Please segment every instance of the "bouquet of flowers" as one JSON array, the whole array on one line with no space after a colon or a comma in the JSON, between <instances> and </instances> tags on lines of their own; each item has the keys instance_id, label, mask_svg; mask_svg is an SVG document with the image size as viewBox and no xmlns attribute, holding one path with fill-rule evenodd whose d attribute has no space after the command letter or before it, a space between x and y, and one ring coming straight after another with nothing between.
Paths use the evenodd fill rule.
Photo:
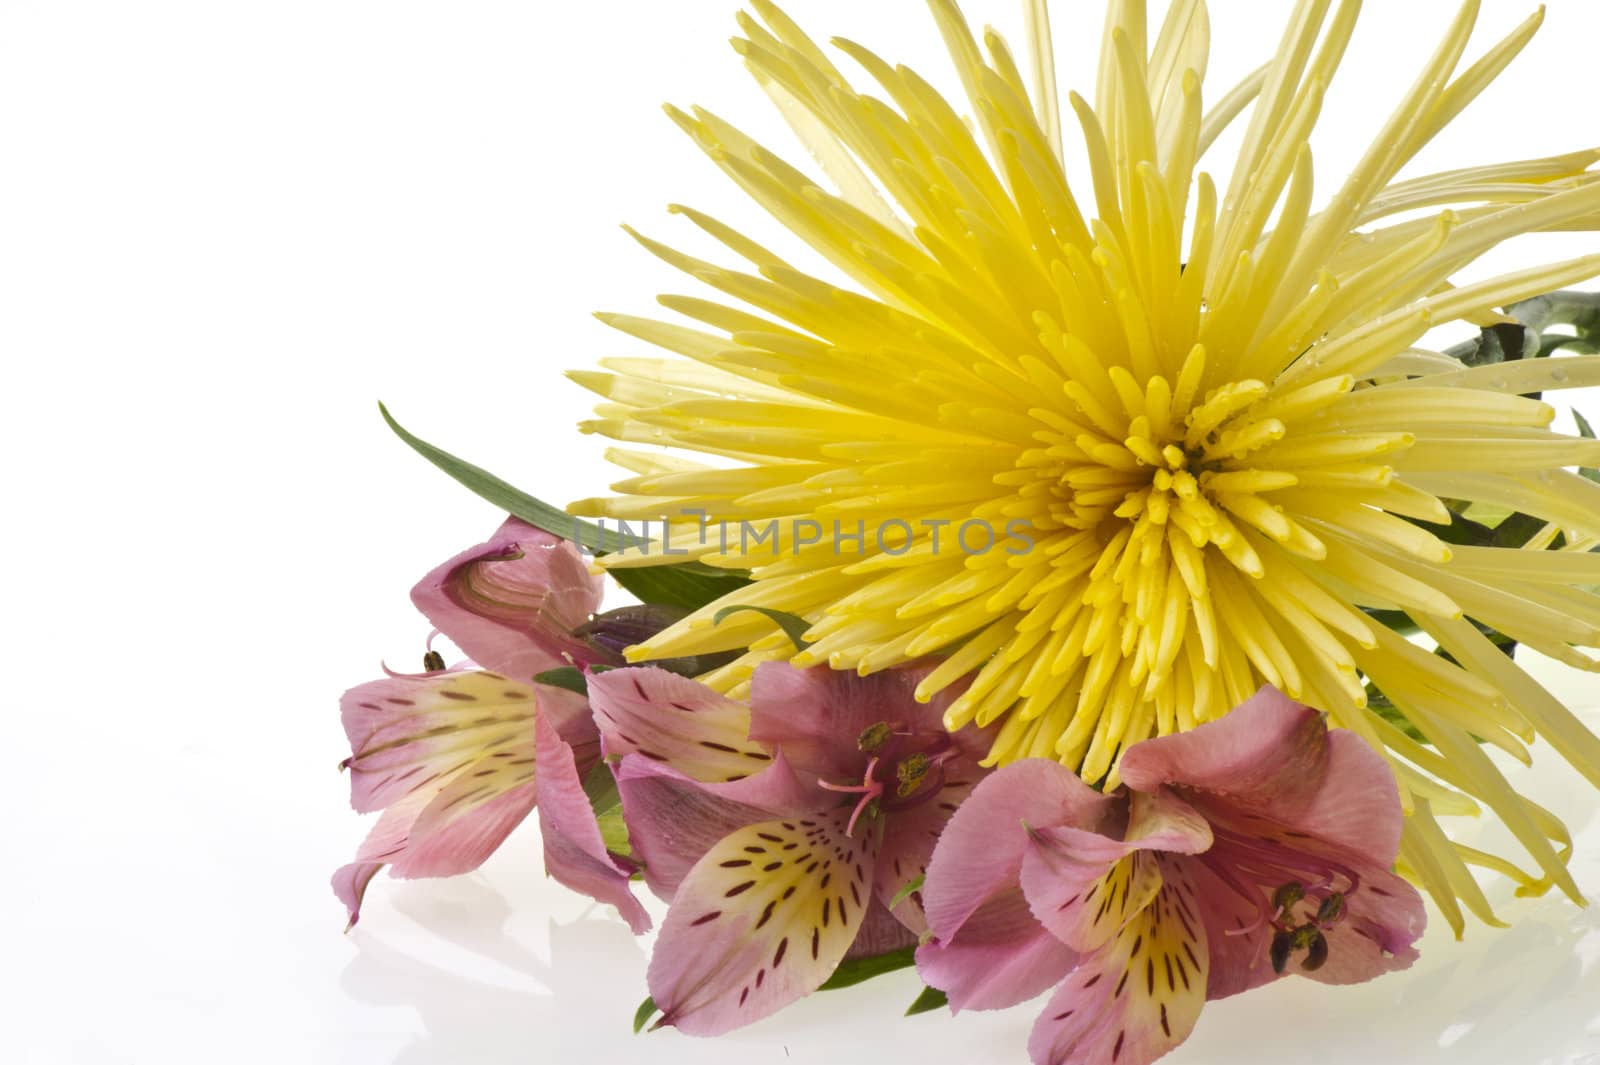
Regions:
<instances>
[{"instance_id":1,"label":"bouquet of flowers","mask_svg":"<svg viewBox=\"0 0 1600 1065\"><path fill-rule=\"evenodd\" d=\"M1512 237L1541 230L1600 230L1600 150L1395 178L1512 61L1540 25L1538 14L1467 64L1478 4L1468 0L1349 176L1319 199L1308 142L1361 5L1301 0L1266 63L1226 93L1203 93L1210 32L1204 0L1176 0L1153 22L1142 0L1109 0L1093 102L1058 91L1046 0L1029 0L1021 55L993 32L975 35L953 0L928 0L965 96L947 100L915 73L845 39L826 49L768 0L752 0L734 48L812 156L802 169L704 109L668 113L731 179L834 270L815 277L706 212L673 208L728 253L713 263L640 235L644 248L693 279L702 294L661 296L675 320L601 316L662 354L613 358L570 376L602 398L583 431L616 440L614 493L555 508L388 422L423 457L511 515L490 538L433 569L411 593L416 607L468 660L451 664L429 647L420 673L391 673L342 697L353 806L381 816L333 885L354 923L375 874L430 878L470 872L536 812L549 875L615 909L637 934L652 927L640 891L667 902L636 1021L711 1036L757 1020L812 992L914 964L927 988L910 1010L1005 1008L1048 993L1027 1048L1036 1063L1150 1063L1185 1040L1205 1004L1293 974L1335 985L1408 967L1428 908L1461 934L1469 914L1495 924L1481 875L1584 900L1567 869L1572 840L1560 820L1513 789L1486 748L1526 762L1538 737L1600 787L1600 741L1513 658L1519 645L1587 671L1600 670L1600 445L1580 414L1564 433L1546 393L1600 383L1600 299L1561 288L1600 273L1600 254L1459 284L1451 280ZM1510 858L1454 842L1446 818L1489 811L1526 851ZM1214 141L1237 122L1244 136L1220 186L1203 165ZM1445 351L1418 347L1432 328L1457 322L1476 334ZM608 580L631 601L603 609Z\"/></svg>"}]
</instances>

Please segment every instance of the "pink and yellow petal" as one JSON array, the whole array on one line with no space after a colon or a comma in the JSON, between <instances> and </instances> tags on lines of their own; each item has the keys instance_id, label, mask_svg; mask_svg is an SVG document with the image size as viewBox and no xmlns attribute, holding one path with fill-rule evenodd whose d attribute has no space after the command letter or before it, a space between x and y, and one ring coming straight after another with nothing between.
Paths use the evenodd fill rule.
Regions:
<instances>
[{"instance_id":1,"label":"pink and yellow petal","mask_svg":"<svg viewBox=\"0 0 1600 1065\"><path fill-rule=\"evenodd\" d=\"M741 780L771 765L772 751L749 738L750 711L744 704L723 696L703 684L656 667L633 667L593 673L588 682L590 701L608 758L632 754L666 765L695 780L708 783Z\"/></svg>"},{"instance_id":2,"label":"pink and yellow petal","mask_svg":"<svg viewBox=\"0 0 1600 1065\"><path fill-rule=\"evenodd\" d=\"M822 796L798 780L781 756L765 769L739 781L709 784L694 780L665 764L631 753L616 766L615 772L634 858L640 862L647 885L657 896L670 901L678 887L703 855L729 834L745 826L778 817L824 808Z\"/></svg>"},{"instance_id":3,"label":"pink and yellow petal","mask_svg":"<svg viewBox=\"0 0 1600 1065\"><path fill-rule=\"evenodd\" d=\"M1108 1062L1117 1065L1148 1065L1187 1039L1207 998L1208 956L1205 927L1194 918L1194 888L1183 870L1169 859L1158 859L1161 884L1153 898L1116 935L1096 952L1086 956L1052 996L1031 1033L1029 1048L1035 1065L1075 1065L1080 1062Z\"/></svg>"},{"instance_id":4,"label":"pink and yellow petal","mask_svg":"<svg viewBox=\"0 0 1600 1065\"><path fill-rule=\"evenodd\" d=\"M1062 941L1082 952L1095 951L1140 915L1162 887L1159 853L1197 854L1209 849L1213 840L1210 828L1196 810L1165 791L1152 795L1133 793L1125 839L1119 840L1067 826L1031 830L1019 880L1036 917Z\"/></svg>"},{"instance_id":5,"label":"pink and yellow petal","mask_svg":"<svg viewBox=\"0 0 1600 1065\"><path fill-rule=\"evenodd\" d=\"M846 955L861 928L870 899L870 874L877 851L877 834L864 828L847 835L848 809L808 817L765 821L743 827L720 841L699 860L676 892L647 971L650 995L662 1013L660 1023L697 1035L716 1035L759 1019L816 989Z\"/></svg>"},{"instance_id":6,"label":"pink and yellow petal","mask_svg":"<svg viewBox=\"0 0 1600 1065\"><path fill-rule=\"evenodd\" d=\"M351 773L352 806L361 813L386 807L410 793L437 789L478 760L504 752L508 746L532 742L536 690L491 671L456 671L384 678L348 690L341 699L341 716L353 753L343 764Z\"/></svg>"}]
</instances>

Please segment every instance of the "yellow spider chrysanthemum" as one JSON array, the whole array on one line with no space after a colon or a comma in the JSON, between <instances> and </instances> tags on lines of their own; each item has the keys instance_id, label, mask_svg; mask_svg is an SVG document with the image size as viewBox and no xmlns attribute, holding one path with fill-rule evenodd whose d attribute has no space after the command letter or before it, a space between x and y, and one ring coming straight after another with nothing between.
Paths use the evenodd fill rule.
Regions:
<instances>
[{"instance_id":1,"label":"yellow spider chrysanthemum","mask_svg":"<svg viewBox=\"0 0 1600 1065\"><path fill-rule=\"evenodd\" d=\"M838 284L815 278L704 213L675 207L749 266L728 269L639 237L652 252L743 306L674 295L660 302L711 330L611 314L606 322L687 359L620 358L574 377L606 398L587 432L716 456L713 466L629 450L611 454L635 475L574 513L670 523L672 549L715 566L753 568L755 582L633 650L637 658L747 648L711 681L737 691L756 663L795 652L769 616L746 610L713 625L715 612L734 602L803 616L811 645L793 660L873 672L941 651L921 698L972 674L946 721L998 725L991 761L1046 755L1112 785L1120 752L1136 741L1218 717L1266 682L1324 710L1392 758L1410 817L1401 858L1460 927L1461 905L1493 920L1469 864L1581 896L1565 870L1561 822L1513 792L1478 740L1522 758L1537 733L1600 785L1600 743L1480 632L1474 620L1583 669L1598 668L1579 648L1600 646L1600 571L1600 488L1562 467L1600 462L1600 443L1551 432L1552 408L1522 394L1600 382L1600 357L1565 357L1474 368L1413 347L1433 325L1497 321L1492 309L1600 273L1597 255L1454 287L1448 279L1508 238L1535 230L1600 228L1600 152L1511 161L1395 182L1396 173L1518 54L1540 23L1537 15L1461 70L1478 5L1468 0L1365 156L1318 209L1308 139L1351 34L1359 3L1301 0L1270 62L1207 109L1201 107L1209 28L1202 0L1175 0L1150 42L1143 0L1112 0L1093 105L1070 95L1090 172L1069 188L1044 0L1028 4L1031 85L997 34L976 41L952 0L930 2L967 96L968 120L918 76L845 39L832 43L879 84L876 95L854 89L826 53L770 2L754 0L736 48L827 175L813 180L710 112L669 113L738 185L841 272ZM1406 518L1449 523L1443 499L1476 501L1531 513L1565 534L1566 551L1450 547ZM1526 846L1542 877L1445 839L1434 815L1472 812L1489 806ZM1249 108L1248 126L1224 190L1196 167L1219 133ZM953 550L951 535L965 523L1024 530L1029 549ZM1373 620L1362 608L1402 609L1452 657L1433 655ZM1366 677L1390 697L1428 743L1366 708ZM611 566L684 561L655 549L608 557ZM722 523L771 523L757 538L728 534Z\"/></svg>"}]
</instances>

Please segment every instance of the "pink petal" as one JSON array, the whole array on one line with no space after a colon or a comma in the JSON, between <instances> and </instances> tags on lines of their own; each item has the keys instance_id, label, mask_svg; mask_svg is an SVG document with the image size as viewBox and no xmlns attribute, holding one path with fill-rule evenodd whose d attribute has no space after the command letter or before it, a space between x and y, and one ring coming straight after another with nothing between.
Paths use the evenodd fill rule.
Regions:
<instances>
[{"instance_id":1,"label":"pink petal","mask_svg":"<svg viewBox=\"0 0 1600 1065\"><path fill-rule=\"evenodd\" d=\"M433 831L419 831L416 824L425 810L439 799L440 789L423 789L406 796L385 810L359 849L355 861L336 870L331 881L334 892L347 908L349 928L358 921L363 898L372 879L387 864L394 876L407 878L457 875L478 868L534 806L534 790L530 782L471 808L458 818L437 824Z\"/></svg>"},{"instance_id":2,"label":"pink petal","mask_svg":"<svg viewBox=\"0 0 1600 1065\"><path fill-rule=\"evenodd\" d=\"M924 878L939 836L950 817L950 812L929 803L890 816L885 822L884 837L874 879L874 894L884 907L895 903L890 912L905 927L920 935L929 929L922 907L922 893L919 887L906 894L907 888L913 888L919 878Z\"/></svg>"},{"instance_id":3,"label":"pink petal","mask_svg":"<svg viewBox=\"0 0 1600 1065\"><path fill-rule=\"evenodd\" d=\"M1315 972L1306 972L1296 964L1294 970L1320 983L1340 985L1359 983L1384 974L1409 968L1420 955L1414 945L1426 928L1427 910L1417 888L1387 870L1369 869L1363 873L1363 885L1347 902L1349 916L1326 933L1330 952L1326 963Z\"/></svg>"},{"instance_id":4,"label":"pink petal","mask_svg":"<svg viewBox=\"0 0 1600 1065\"><path fill-rule=\"evenodd\" d=\"M1141 741L1127 751L1121 765L1122 781L1133 791L1154 792L1163 784L1211 793L1254 806L1281 808L1284 799L1299 794L1309 781L1320 781L1327 769L1327 731L1322 715L1268 686L1221 718L1189 731Z\"/></svg>"},{"instance_id":5,"label":"pink petal","mask_svg":"<svg viewBox=\"0 0 1600 1065\"><path fill-rule=\"evenodd\" d=\"M537 761L536 792L547 873L565 886L616 907L636 935L650 929L651 919L629 889L630 873L609 855L571 750L542 715L537 722Z\"/></svg>"},{"instance_id":6,"label":"pink petal","mask_svg":"<svg viewBox=\"0 0 1600 1065\"><path fill-rule=\"evenodd\" d=\"M1013 887L994 895L966 919L954 936L924 943L916 953L918 973L927 984L946 992L953 1012L1007 1008L1034 997L1056 984L1076 963L1079 955L1051 934L1034 919L1020 890Z\"/></svg>"},{"instance_id":7,"label":"pink petal","mask_svg":"<svg viewBox=\"0 0 1600 1065\"><path fill-rule=\"evenodd\" d=\"M1120 840L1066 826L1033 830L1021 869L1021 886L1037 919L1063 942L1084 953L1096 950L1138 918L1163 885L1157 856L1159 852L1200 853L1212 846L1212 831L1200 815L1181 800L1165 792L1152 796L1135 792L1126 839Z\"/></svg>"},{"instance_id":8,"label":"pink petal","mask_svg":"<svg viewBox=\"0 0 1600 1065\"><path fill-rule=\"evenodd\" d=\"M758 665L752 680L749 737L769 748L781 748L795 769L836 783L852 781L860 776L863 758L856 741L869 726L885 722L922 732L943 731L942 711L955 696L946 691L929 704L918 703L912 694L925 671L891 669L864 677L822 666L802 670L779 661Z\"/></svg>"},{"instance_id":9,"label":"pink petal","mask_svg":"<svg viewBox=\"0 0 1600 1065\"><path fill-rule=\"evenodd\" d=\"M611 659L570 633L600 606L603 578L592 574L575 545L511 517L484 543L463 552L431 571L411 591L414 605L475 662L525 681L542 671L573 662L584 664Z\"/></svg>"},{"instance_id":10,"label":"pink petal","mask_svg":"<svg viewBox=\"0 0 1600 1065\"><path fill-rule=\"evenodd\" d=\"M1409 967L1419 956L1414 944L1426 927L1426 909L1416 889L1393 873L1374 867L1359 867L1363 886L1348 898L1346 918L1324 932L1329 946L1328 959L1321 968L1307 973L1303 967L1304 953L1293 954L1285 971L1328 984L1354 984ZM1211 951L1211 981L1207 997L1219 1000L1260 986L1277 978L1268 956L1274 929L1258 920L1257 911L1201 862L1189 862L1185 868L1196 887L1198 915L1206 925ZM1268 896L1278 885L1260 882L1235 871L1234 877ZM1316 906L1303 904L1297 920L1310 919Z\"/></svg>"},{"instance_id":11,"label":"pink petal","mask_svg":"<svg viewBox=\"0 0 1600 1065\"><path fill-rule=\"evenodd\" d=\"M1017 885L1029 840L1027 827L1072 826L1094 830L1111 811L1111 801L1058 763L1039 758L1014 762L983 780L954 814L936 845L922 893L929 926L940 939L950 939L989 898Z\"/></svg>"},{"instance_id":12,"label":"pink petal","mask_svg":"<svg viewBox=\"0 0 1600 1065\"><path fill-rule=\"evenodd\" d=\"M1394 773L1385 759L1358 736L1348 730L1338 729L1328 732L1321 776L1306 781L1300 803L1282 805L1273 811L1273 818L1300 834L1310 836L1351 854L1359 855L1385 868L1391 867L1398 852L1404 817Z\"/></svg>"},{"instance_id":13,"label":"pink petal","mask_svg":"<svg viewBox=\"0 0 1600 1065\"><path fill-rule=\"evenodd\" d=\"M875 893L886 907L920 877L925 877L935 847L951 817L987 773L973 758L959 757L946 764L945 781L938 792L918 805L888 814L875 882ZM891 912L906 927L920 935L929 929L922 908L922 892L918 889L902 899Z\"/></svg>"},{"instance_id":14,"label":"pink petal","mask_svg":"<svg viewBox=\"0 0 1600 1065\"><path fill-rule=\"evenodd\" d=\"M753 776L734 782L707 785L637 753L622 758L615 771L634 857L643 865L647 885L661 898L670 900L690 869L723 837L751 823L827 808L834 798L799 782L781 755L766 769Z\"/></svg>"},{"instance_id":15,"label":"pink petal","mask_svg":"<svg viewBox=\"0 0 1600 1065\"><path fill-rule=\"evenodd\" d=\"M1242 898L1203 863L1195 861L1187 864L1185 871L1195 888L1196 902L1194 915L1203 923L1209 950L1208 998L1214 1001L1259 987L1277 978L1269 959L1270 943L1275 930L1260 919L1257 908ZM1261 889L1265 897L1275 886Z\"/></svg>"},{"instance_id":16,"label":"pink petal","mask_svg":"<svg viewBox=\"0 0 1600 1065\"><path fill-rule=\"evenodd\" d=\"M1113 1062L1117 1065L1148 1065L1187 1039L1206 999L1207 967L1205 929L1184 914L1192 912L1192 886L1167 859L1159 859L1159 888L1146 908L1139 910L1115 938L1084 959L1060 985L1033 1029L1028 1048L1036 1065Z\"/></svg>"},{"instance_id":17,"label":"pink petal","mask_svg":"<svg viewBox=\"0 0 1600 1065\"><path fill-rule=\"evenodd\" d=\"M345 904L348 915L347 930L357 923L365 893L373 877L391 860L402 853L411 824L421 809L432 796L424 791L409 796L384 811L358 849L355 861L339 868L332 876L331 885L337 897Z\"/></svg>"},{"instance_id":18,"label":"pink petal","mask_svg":"<svg viewBox=\"0 0 1600 1065\"><path fill-rule=\"evenodd\" d=\"M535 807L535 791L532 778L533 750L531 745L510 752L516 760L526 762L526 775L503 791L488 790L480 793L461 778L435 796L411 826L404 852L391 862L391 875L403 878L441 877L457 875L477 869Z\"/></svg>"},{"instance_id":19,"label":"pink petal","mask_svg":"<svg viewBox=\"0 0 1600 1065\"><path fill-rule=\"evenodd\" d=\"M874 957L894 951L916 946L918 942L918 935L909 929L876 898L871 898L867 905L867 912L861 928L846 955L847 959Z\"/></svg>"},{"instance_id":20,"label":"pink petal","mask_svg":"<svg viewBox=\"0 0 1600 1065\"><path fill-rule=\"evenodd\" d=\"M870 897L870 868L876 856L876 832L865 830L847 836L848 808L812 817L766 821L744 827L720 841L698 861L675 895L647 970L650 995L662 1012L661 1022L693 1035L716 1035L759 1019L816 989L844 957L860 930Z\"/></svg>"},{"instance_id":21,"label":"pink petal","mask_svg":"<svg viewBox=\"0 0 1600 1065\"><path fill-rule=\"evenodd\" d=\"M691 778L708 783L739 780L767 767L772 761L770 750L749 738L750 712L745 705L718 693L703 684L656 667L636 667L599 672L589 676L589 700L609 758L633 754L668 765Z\"/></svg>"}]
</instances>

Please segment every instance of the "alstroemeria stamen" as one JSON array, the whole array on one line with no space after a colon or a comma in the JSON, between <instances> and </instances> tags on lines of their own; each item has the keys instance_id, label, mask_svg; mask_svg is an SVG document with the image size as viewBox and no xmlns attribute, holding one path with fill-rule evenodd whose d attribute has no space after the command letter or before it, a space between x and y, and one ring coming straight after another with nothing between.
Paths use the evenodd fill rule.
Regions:
<instances>
[{"instance_id":1,"label":"alstroemeria stamen","mask_svg":"<svg viewBox=\"0 0 1600 1065\"><path fill-rule=\"evenodd\" d=\"M843 793L858 793L862 796L855 806L846 828L846 835L853 836L857 822L862 816L884 793L884 784L873 775L881 759L877 755L869 760L866 770L864 783L857 785L839 785L818 779L818 785L826 790Z\"/></svg>"}]
</instances>

